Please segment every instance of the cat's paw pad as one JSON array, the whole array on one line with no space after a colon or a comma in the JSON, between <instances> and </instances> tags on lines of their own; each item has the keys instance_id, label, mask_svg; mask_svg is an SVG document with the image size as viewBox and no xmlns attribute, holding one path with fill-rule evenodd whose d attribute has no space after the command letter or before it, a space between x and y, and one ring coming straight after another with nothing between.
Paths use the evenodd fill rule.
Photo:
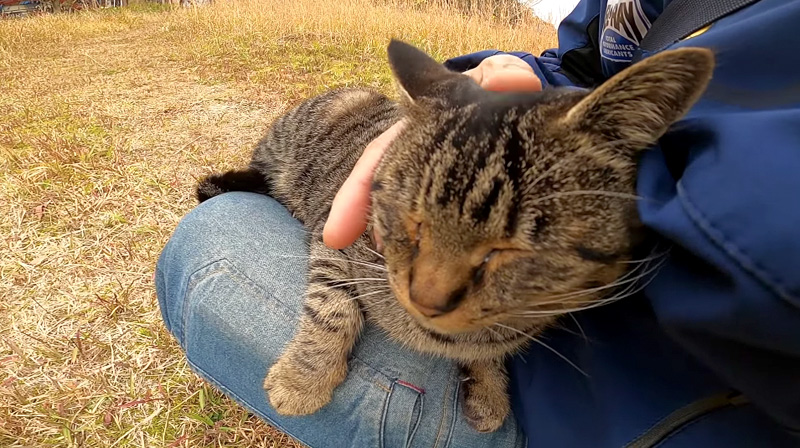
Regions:
<instances>
[{"instance_id":1,"label":"cat's paw pad","mask_svg":"<svg viewBox=\"0 0 800 448\"><path fill-rule=\"evenodd\" d=\"M510 412L510 406L507 395L504 390L495 390L497 389L480 383L466 382L463 386L464 393L463 410L464 416L468 423L478 432L487 433L493 432L499 429Z\"/></svg>"},{"instance_id":2,"label":"cat's paw pad","mask_svg":"<svg viewBox=\"0 0 800 448\"><path fill-rule=\"evenodd\" d=\"M340 381L331 381L330 375L324 375L325 379L316 375L305 373L293 367L291 362L286 362L282 359L270 369L263 385L267 393L270 403L277 413L288 416L296 416L312 414L330 402L333 391Z\"/></svg>"}]
</instances>

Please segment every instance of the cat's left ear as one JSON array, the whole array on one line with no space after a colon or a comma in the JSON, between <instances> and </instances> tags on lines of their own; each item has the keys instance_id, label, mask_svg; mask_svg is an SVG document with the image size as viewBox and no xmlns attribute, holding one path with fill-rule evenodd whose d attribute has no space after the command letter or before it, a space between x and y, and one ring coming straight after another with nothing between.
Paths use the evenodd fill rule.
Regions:
<instances>
[{"instance_id":1,"label":"cat's left ear","mask_svg":"<svg viewBox=\"0 0 800 448\"><path fill-rule=\"evenodd\" d=\"M422 51L411 45L398 40L392 39L388 47L388 54L389 62L400 91L406 102L422 106L435 107L456 107L476 102L487 93L470 77L449 70Z\"/></svg>"}]
</instances>

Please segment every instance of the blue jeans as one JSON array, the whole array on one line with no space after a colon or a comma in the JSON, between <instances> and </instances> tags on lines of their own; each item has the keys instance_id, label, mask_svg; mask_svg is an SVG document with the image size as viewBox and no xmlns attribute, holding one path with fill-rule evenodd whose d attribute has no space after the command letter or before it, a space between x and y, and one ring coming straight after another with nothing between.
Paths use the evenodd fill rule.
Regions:
<instances>
[{"instance_id":1,"label":"blue jeans","mask_svg":"<svg viewBox=\"0 0 800 448\"><path fill-rule=\"evenodd\" d=\"M233 399L264 420L311 447L523 447L527 443L512 415L496 433L482 434L472 429L462 416L459 371L454 362L410 351L389 339L376 327L367 325L351 359L348 377L335 391L331 402L315 414L301 417L288 417L277 414L268 402L262 383L268 369L279 357L284 346L293 336L304 296L307 256L306 231L279 203L266 196L249 193L226 193L202 203L182 220L159 258L156 273L157 294L165 324L179 342L193 370Z\"/></svg>"}]
</instances>

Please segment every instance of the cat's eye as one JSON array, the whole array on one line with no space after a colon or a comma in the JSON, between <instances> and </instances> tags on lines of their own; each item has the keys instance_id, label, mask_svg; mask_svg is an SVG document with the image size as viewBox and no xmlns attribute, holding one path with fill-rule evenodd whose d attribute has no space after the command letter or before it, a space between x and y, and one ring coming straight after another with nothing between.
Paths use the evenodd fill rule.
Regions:
<instances>
[{"instance_id":1,"label":"cat's eye","mask_svg":"<svg viewBox=\"0 0 800 448\"><path fill-rule=\"evenodd\" d=\"M492 258L498 251L495 249L493 249L485 256L481 264L474 270L473 277L473 283L478 284L482 281L485 274L486 268L489 262Z\"/></svg>"},{"instance_id":2,"label":"cat's eye","mask_svg":"<svg viewBox=\"0 0 800 448\"><path fill-rule=\"evenodd\" d=\"M376 227L372 233L372 237L373 247L374 251L378 253L379 255L383 255L383 240Z\"/></svg>"},{"instance_id":3,"label":"cat's eye","mask_svg":"<svg viewBox=\"0 0 800 448\"><path fill-rule=\"evenodd\" d=\"M422 235L421 229L422 223L418 223L415 231L414 238L414 242L412 248L412 259L415 259L419 254L419 248Z\"/></svg>"}]
</instances>

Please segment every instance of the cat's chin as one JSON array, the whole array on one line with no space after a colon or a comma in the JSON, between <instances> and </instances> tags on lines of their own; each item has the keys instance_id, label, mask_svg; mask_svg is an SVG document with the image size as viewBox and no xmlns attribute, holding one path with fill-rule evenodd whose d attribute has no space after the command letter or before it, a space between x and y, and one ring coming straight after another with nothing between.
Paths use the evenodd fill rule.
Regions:
<instances>
[{"instance_id":1,"label":"cat's chin","mask_svg":"<svg viewBox=\"0 0 800 448\"><path fill-rule=\"evenodd\" d=\"M398 305L421 327L426 330L438 334L451 336L473 334L486 330L495 322L485 317L476 317L465 308L458 308L444 315L433 317L424 316L409 300L407 295L407 291L398 290L394 280L391 276L389 282Z\"/></svg>"},{"instance_id":2,"label":"cat's chin","mask_svg":"<svg viewBox=\"0 0 800 448\"><path fill-rule=\"evenodd\" d=\"M451 336L458 335L473 334L488 330L487 329L492 323L470 323L469 321L465 323L465 319L456 316L452 317L448 315L434 318L428 318L412 314L415 321L421 326L427 330L438 334Z\"/></svg>"}]
</instances>

